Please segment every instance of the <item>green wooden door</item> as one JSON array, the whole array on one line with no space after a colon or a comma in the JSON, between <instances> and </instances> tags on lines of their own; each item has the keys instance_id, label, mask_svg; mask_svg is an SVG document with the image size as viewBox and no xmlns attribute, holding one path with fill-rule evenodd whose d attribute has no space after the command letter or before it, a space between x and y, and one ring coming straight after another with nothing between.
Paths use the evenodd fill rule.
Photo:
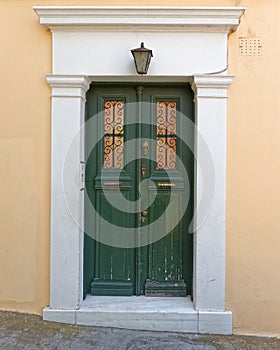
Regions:
<instances>
[{"instance_id":1,"label":"green wooden door","mask_svg":"<svg viewBox=\"0 0 280 350\"><path fill-rule=\"evenodd\" d=\"M113 86L96 84L92 86L87 95L85 139L86 159L86 194L88 199L85 203L84 279L84 292L96 295L165 295L184 296L191 293L192 267L192 236L188 231L193 212L193 159L190 147L193 143L193 131L190 123L184 123L186 117L191 121L193 114L193 96L189 86L148 86L119 85Z\"/></svg>"}]
</instances>

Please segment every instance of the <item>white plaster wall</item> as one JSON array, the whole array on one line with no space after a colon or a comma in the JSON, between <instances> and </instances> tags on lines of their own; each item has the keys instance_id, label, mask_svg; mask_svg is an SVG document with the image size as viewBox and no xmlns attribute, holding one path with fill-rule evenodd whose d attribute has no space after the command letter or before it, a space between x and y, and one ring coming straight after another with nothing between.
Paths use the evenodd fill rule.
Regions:
<instances>
[{"instance_id":1,"label":"white plaster wall","mask_svg":"<svg viewBox=\"0 0 280 350\"><path fill-rule=\"evenodd\" d=\"M94 75L121 76L131 75L135 74L135 68L132 56L130 50L139 46L143 40L145 47L153 49L154 58L153 56L149 70L149 75L160 76L191 76L199 73L203 74L224 71L227 67L227 33L210 33L162 32L158 33L140 32L99 32L90 31L66 32L54 28L53 35L53 74L85 74L90 76Z\"/></svg>"}]
</instances>

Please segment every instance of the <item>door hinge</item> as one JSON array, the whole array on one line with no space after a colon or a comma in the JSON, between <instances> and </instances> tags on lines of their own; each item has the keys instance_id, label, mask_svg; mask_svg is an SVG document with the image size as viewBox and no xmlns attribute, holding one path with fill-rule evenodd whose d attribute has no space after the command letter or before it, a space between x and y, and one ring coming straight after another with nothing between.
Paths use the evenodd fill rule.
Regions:
<instances>
[{"instance_id":1,"label":"door hinge","mask_svg":"<svg viewBox=\"0 0 280 350\"><path fill-rule=\"evenodd\" d=\"M81 161L80 164L80 189L81 191L84 190L85 186L85 162Z\"/></svg>"}]
</instances>

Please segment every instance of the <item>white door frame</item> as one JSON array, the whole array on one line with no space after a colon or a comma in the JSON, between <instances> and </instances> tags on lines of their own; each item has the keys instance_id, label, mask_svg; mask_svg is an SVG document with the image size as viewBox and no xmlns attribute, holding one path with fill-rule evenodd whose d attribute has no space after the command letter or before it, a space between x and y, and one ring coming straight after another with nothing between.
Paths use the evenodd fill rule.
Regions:
<instances>
[{"instance_id":1,"label":"white door frame","mask_svg":"<svg viewBox=\"0 0 280 350\"><path fill-rule=\"evenodd\" d=\"M236 29L245 8L237 7L35 7L34 9L40 19L40 23L52 31L53 45L53 73L47 75L47 80L52 89L52 135L51 176L51 255L50 306L44 310L44 319L70 323L76 323L76 315L82 303L83 287L83 213L84 193L81 189L81 164L84 160L83 132L79 132L84 122L85 97L91 81L190 82L195 94L195 119L197 131L194 157L198 160L195 172L195 221L200 224L194 235L193 305L197 315L197 333L223 333L230 334L232 330L232 313L225 310L226 168L226 138L227 90L233 79L232 75L227 74L227 37L229 32ZM139 45L141 41L154 50L155 56L152 61L148 75L143 77L136 75L129 50ZM209 161L205 146L199 135L205 140L213 160L215 176L215 182L207 181L201 175L201 168L206 167ZM202 204L213 191L213 185L215 189L210 211L206 214ZM72 141L71 165L65 172L64 161Z\"/></svg>"}]
</instances>

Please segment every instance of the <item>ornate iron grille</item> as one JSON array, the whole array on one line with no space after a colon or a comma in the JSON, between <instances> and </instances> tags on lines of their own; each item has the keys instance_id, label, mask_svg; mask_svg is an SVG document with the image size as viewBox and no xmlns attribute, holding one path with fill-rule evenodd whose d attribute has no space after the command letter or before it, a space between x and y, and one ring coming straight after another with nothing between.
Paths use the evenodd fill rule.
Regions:
<instances>
[{"instance_id":1,"label":"ornate iron grille","mask_svg":"<svg viewBox=\"0 0 280 350\"><path fill-rule=\"evenodd\" d=\"M165 169L169 170L176 169L176 101L159 101L156 106L157 124L157 150L156 154L157 164L157 169Z\"/></svg>"},{"instance_id":2,"label":"ornate iron grille","mask_svg":"<svg viewBox=\"0 0 280 350\"><path fill-rule=\"evenodd\" d=\"M108 100L104 102L104 168L109 169L122 169L124 161L123 157L124 151L124 106L125 100Z\"/></svg>"}]
</instances>

